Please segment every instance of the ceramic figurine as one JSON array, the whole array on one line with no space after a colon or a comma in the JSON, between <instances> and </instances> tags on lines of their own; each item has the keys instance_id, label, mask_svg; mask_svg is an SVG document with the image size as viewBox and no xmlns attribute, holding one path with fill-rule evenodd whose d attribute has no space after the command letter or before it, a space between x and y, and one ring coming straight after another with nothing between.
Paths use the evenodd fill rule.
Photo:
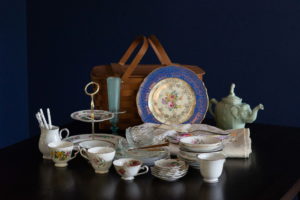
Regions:
<instances>
[{"instance_id":1,"label":"ceramic figurine","mask_svg":"<svg viewBox=\"0 0 300 200\"><path fill-rule=\"evenodd\" d=\"M236 96L234 92L235 84L231 85L230 93L227 97L223 98L222 101L219 102L215 99L214 98L210 100L209 111L210 113L214 118L218 127L225 130L230 129L234 129L243 128L245 127L245 123L251 123L255 121L257 117L257 112L264 109L264 107L261 103L252 110L251 109L249 105L245 103L242 103L242 99ZM211 105L215 104L215 110L214 112Z\"/></svg>"}]
</instances>

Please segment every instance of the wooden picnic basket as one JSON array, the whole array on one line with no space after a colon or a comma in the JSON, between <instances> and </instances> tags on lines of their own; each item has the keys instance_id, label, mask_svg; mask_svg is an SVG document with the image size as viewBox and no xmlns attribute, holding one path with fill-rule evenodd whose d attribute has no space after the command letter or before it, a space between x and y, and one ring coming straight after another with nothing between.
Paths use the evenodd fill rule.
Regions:
<instances>
[{"instance_id":1,"label":"wooden picnic basket","mask_svg":"<svg viewBox=\"0 0 300 200\"><path fill-rule=\"evenodd\" d=\"M112 63L109 65L102 65L93 67L91 74L91 80L100 84L100 90L95 97L95 105L97 109L108 110L107 83L106 78L112 76L121 77L122 82L121 86L120 101L120 111L126 111L125 115L120 113L118 126L122 131L129 127L143 123L138 113L136 102L136 96L140 85L146 76L154 70L154 69L170 65L181 66L185 67L195 72L202 81L204 73L205 74L204 70L197 66L176 64L172 63L164 48L160 43L156 36L152 35L150 37L140 36L135 39L121 58L118 63ZM159 60L161 64L139 64L141 60L147 51L149 43ZM140 48L130 64L126 64L134 51L139 45ZM110 125L109 122L103 122L100 126L101 129L109 129Z\"/></svg>"}]
</instances>

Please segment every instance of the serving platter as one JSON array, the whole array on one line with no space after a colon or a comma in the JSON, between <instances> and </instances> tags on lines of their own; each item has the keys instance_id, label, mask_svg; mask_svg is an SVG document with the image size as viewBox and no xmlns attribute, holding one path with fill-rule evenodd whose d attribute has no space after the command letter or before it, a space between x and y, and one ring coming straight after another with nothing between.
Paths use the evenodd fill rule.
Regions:
<instances>
[{"instance_id":1,"label":"serving platter","mask_svg":"<svg viewBox=\"0 0 300 200\"><path fill-rule=\"evenodd\" d=\"M159 68L150 73L144 80L139 89L137 96L137 105L139 114L144 122L149 123L178 124L187 123L200 123L204 118L208 108L208 98L207 91L203 83L193 71L179 66L170 66Z\"/></svg>"},{"instance_id":2,"label":"serving platter","mask_svg":"<svg viewBox=\"0 0 300 200\"><path fill-rule=\"evenodd\" d=\"M120 139L124 139L125 141L125 138L120 136L110 134L96 133L94 135L92 134L86 134L74 135L63 139L63 141L66 141L71 142L74 144L74 148L79 148L79 143L85 141L96 140L105 141L110 143L114 145L115 149L116 148L118 144Z\"/></svg>"}]
</instances>

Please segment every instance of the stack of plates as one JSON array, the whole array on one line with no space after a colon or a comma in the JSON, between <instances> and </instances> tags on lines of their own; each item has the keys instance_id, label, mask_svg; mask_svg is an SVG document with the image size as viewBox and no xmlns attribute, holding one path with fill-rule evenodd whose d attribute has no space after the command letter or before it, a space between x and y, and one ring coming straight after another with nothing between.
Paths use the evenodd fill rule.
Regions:
<instances>
[{"instance_id":1,"label":"stack of plates","mask_svg":"<svg viewBox=\"0 0 300 200\"><path fill-rule=\"evenodd\" d=\"M198 169L200 169L200 165L199 161L195 158L192 158L184 156L183 155L180 151L177 155L177 157L181 160L185 161L187 164L193 168ZM198 153L197 154L198 156Z\"/></svg>"},{"instance_id":2,"label":"stack of plates","mask_svg":"<svg viewBox=\"0 0 300 200\"><path fill-rule=\"evenodd\" d=\"M162 159L155 162L155 166L153 167L151 167L151 171L152 175L160 179L167 181L174 181L185 176L188 170L188 166L184 161L176 159Z\"/></svg>"},{"instance_id":3,"label":"stack of plates","mask_svg":"<svg viewBox=\"0 0 300 200\"><path fill-rule=\"evenodd\" d=\"M219 138L212 136L207 136L209 135L205 136L195 136L187 137L180 139L180 141L179 146L180 144L180 150L177 156L179 159L184 161L190 165L192 167L198 169L200 168L199 162L196 156L202 153L206 153L220 151L223 149L223 145L221 140Z\"/></svg>"}]
</instances>

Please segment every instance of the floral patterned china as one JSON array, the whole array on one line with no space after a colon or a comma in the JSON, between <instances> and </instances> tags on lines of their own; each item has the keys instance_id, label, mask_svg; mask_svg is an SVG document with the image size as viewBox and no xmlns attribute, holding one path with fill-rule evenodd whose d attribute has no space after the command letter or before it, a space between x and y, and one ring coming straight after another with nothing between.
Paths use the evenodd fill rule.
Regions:
<instances>
[{"instance_id":1,"label":"floral patterned china","mask_svg":"<svg viewBox=\"0 0 300 200\"><path fill-rule=\"evenodd\" d=\"M194 135L191 133L178 133L171 135L167 136L167 140L172 143L174 144L178 144L181 138L192 136Z\"/></svg>"},{"instance_id":2,"label":"floral patterned china","mask_svg":"<svg viewBox=\"0 0 300 200\"><path fill-rule=\"evenodd\" d=\"M185 176L188 170L188 166L184 161L176 159L163 159L156 161L154 167L151 167L151 174L156 177L163 180L168 181L174 181Z\"/></svg>"},{"instance_id":3,"label":"floral patterned china","mask_svg":"<svg viewBox=\"0 0 300 200\"><path fill-rule=\"evenodd\" d=\"M135 176L141 175L147 173L149 169L148 166L144 165L142 167L143 162L140 160L129 158L120 158L122 159L115 160L113 163L114 167L117 172L121 177L124 180L133 180ZM139 171L142 170L142 172Z\"/></svg>"},{"instance_id":4,"label":"floral patterned china","mask_svg":"<svg viewBox=\"0 0 300 200\"><path fill-rule=\"evenodd\" d=\"M107 134L97 134L97 133L93 135L91 134L86 134L74 135L63 139L63 141L66 141L71 142L74 144L74 148L77 149L79 148L79 143L86 141L95 140L107 142L113 145L113 147L117 147L119 140L125 140L125 138L117 135Z\"/></svg>"},{"instance_id":5,"label":"floral patterned china","mask_svg":"<svg viewBox=\"0 0 300 200\"><path fill-rule=\"evenodd\" d=\"M187 151L198 152L205 152L214 151L222 146L222 141L220 138L213 136L207 135L203 135L205 136L193 136L182 138L179 143L180 147L186 149Z\"/></svg>"},{"instance_id":6,"label":"floral patterned china","mask_svg":"<svg viewBox=\"0 0 300 200\"><path fill-rule=\"evenodd\" d=\"M103 174L108 173L110 167L114 158L116 152L115 149L114 149L110 147L94 147L87 150L84 148L80 149L80 154L86 159L90 162L96 173Z\"/></svg>"},{"instance_id":7,"label":"floral patterned china","mask_svg":"<svg viewBox=\"0 0 300 200\"><path fill-rule=\"evenodd\" d=\"M183 155L179 152L177 155L177 158L185 162L191 167L195 169L200 169L200 164L198 160L193 158L192 159L184 157L185 156L181 156Z\"/></svg>"},{"instance_id":8,"label":"floral patterned china","mask_svg":"<svg viewBox=\"0 0 300 200\"><path fill-rule=\"evenodd\" d=\"M179 168L185 165L186 164L182 161L175 159L163 159L159 160L155 162L155 166L161 168L168 168L170 169Z\"/></svg>"},{"instance_id":9,"label":"floral patterned china","mask_svg":"<svg viewBox=\"0 0 300 200\"><path fill-rule=\"evenodd\" d=\"M74 147L73 143L69 142L61 141L57 141L59 142L53 142L48 144L48 145L50 152L51 159L54 161L56 167L65 167L69 164L67 162L75 158L78 152L78 150L72 157L72 151Z\"/></svg>"},{"instance_id":10,"label":"floral patterned china","mask_svg":"<svg viewBox=\"0 0 300 200\"><path fill-rule=\"evenodd\" d=\"M170 66L159 68L150 73L144 80L139 89L137 96L137 103L139 114L144 122L155 123L173 124L192 123L200 123L204 118L208 108L208 100L207 91L202 80L200 80L196 74L190 70L179 66Z\"/></svg>"},{"instance_id":11,"label":"floral patterned china","mask_svg":"<svg viewBox=\"0 0 300 200\"><path fill-rule=\"evenodd\" d=\"M82 110L80 111L74 112L71 114L71 118L77 120L85 122L100 122L112 119L114 116L115 115L111 112L106 111L102 110L95 110L93 111L94 113L90 110ZM91 115L94 114L94 120L92 119Z\"/></svg>"}]
</instances>

